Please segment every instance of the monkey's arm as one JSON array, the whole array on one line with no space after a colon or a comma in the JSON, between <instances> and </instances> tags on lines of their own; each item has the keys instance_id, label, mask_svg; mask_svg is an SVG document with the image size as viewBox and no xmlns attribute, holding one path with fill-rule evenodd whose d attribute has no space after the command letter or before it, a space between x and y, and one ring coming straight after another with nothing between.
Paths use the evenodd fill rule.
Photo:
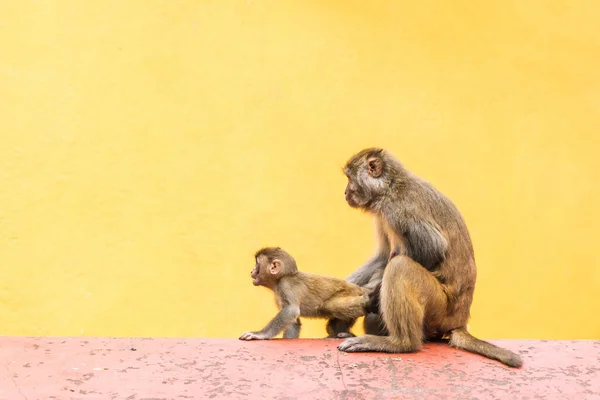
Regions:
<instances>
[{"instance_id":1,"label":"monkey's arm","mask_svg":"<svg viewBox=\"0 0 600 400\"><path fill-rule=\"evenodd\" d=\"M376 271L385 267L388 261L390 250L389 240L381 225L381 223L377 218L376 223L376 227L378 246L377 252L364 264L352 273L346 280L349 282L362 286L368 283L373 275Z\"/></svg>"},{"instance_id":2,"label":"monkey's arm","mask_svg":"<svg viewBox=\"0 0 600 400\"><path fill-rule=\"evenodd\" d=\"M301 323L300 318L297 318L295 322L288 328L284 331L283 338L287 338L294 339L298 338L300 333L301 327Z\"/></svg>"},{"instance_id":3,"label":"monkey's arm","mask_svg":"<svg viewBox=\"0 0 600 400\"><path fill-rule=\"evenodd\" d=\"M429 271L435 270L445 259L447 247L447 240L439 230L426 220L413 218L409 217L398 222L397 230L403 235L406 255L420 264Z\"/></svg>"},{"instance_id":4,"label":"monkey's arm","mask_svg":"<svg viewBox=\"0 0 600 400\"><path fill-rule=\"evenodd\" d=\"M378 269L380 270L375 271L368 283L363 286L368 294L368 300L366 306L365 304L366 313L374 313L379 314L380 310L379 308L380 298L380 294L381 286L383 278L383 269Z\"/></svg>"},{"instance_id":5,"label":"monkey's arm","mask_svg":"<svg viewBox=\"0 0 600 400\"><path fill-rule=\"evenodd\" d=\"M272 338L288 327L293 324L300 314L300 310L298 306L294 305L288 305L283 307L275 317L261 330L257 332L246 332L239 338L242 340L260 340Z\"/></svg>"},{"instance_id":6,"label":"monkey's arm","mask_svg":"<svg viewBox=\"0 0 600 400\"><path fill-rule=\"evenodd\" d=\"M374 270L373 274L369 280L366 284L362 286L363 288L369 295L380 288L383 278L383 274L384 270L383 269L379 269L375 271Z\"/></svg>"},{"instance_id":7,"label":"monkey's arm","mask_svg":"<svg viewBox=\"0 0 600 400\"><path fill-rule=\"evenodd\" d=\"M246 332L239 338L242 340L259 340L272 338L281 332L287 329L296 322L300 316L299 299L296 288L282 280L276 290L277 295L281 297L281 309L273 319L261 330L257 332Z\"/></svg>"}]
</instances>

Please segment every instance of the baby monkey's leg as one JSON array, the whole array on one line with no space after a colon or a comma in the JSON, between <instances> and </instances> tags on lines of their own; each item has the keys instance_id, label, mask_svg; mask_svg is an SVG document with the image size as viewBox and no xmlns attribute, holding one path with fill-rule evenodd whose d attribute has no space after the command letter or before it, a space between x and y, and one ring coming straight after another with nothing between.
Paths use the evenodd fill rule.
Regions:
<instances>
[{"instance_id":1,"label":"baby monkey's leg","mask_svg":"<svg viewBox=\"0 0 600 400\"><path fill-rule=\"evenodd\" d=\"M363 296L346 296L342 297L335 297L325 302L323 309L333 317L327 324L328 338L346 338L356 336L349 332L349 331L356 319L365 315L365 306L367 299Z\"/></svg>"}]
</instances>

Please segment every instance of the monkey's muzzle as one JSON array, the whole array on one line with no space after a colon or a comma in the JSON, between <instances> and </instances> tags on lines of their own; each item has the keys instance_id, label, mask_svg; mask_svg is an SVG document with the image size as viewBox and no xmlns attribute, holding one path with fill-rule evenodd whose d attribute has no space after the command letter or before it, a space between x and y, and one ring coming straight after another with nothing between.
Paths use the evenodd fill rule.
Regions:
<instances>
[{"instance_id":1,"label":"monkey's muzzle","mask_svg":"<svg viewBox=\"0 0 600 400\"><path fill-rule=\"evenodd\" d=\"M358 203L349 195L346 195L346 201L349 206L353 208L354 208L358 207Z\"/></svg>"},{"instance_id":2,"label":"monkey's muzzle","mask_svg":"<svg viewBox=\"0 0 600 400\"><path fill-rule=\"evenodd\" d=\"M251 273L251 277L253 280L253 285L255 286L259 286L261 282L260 281L259 274L254 272L256 272L256 270L252 270Z\"/></svg>"}]
</instances>

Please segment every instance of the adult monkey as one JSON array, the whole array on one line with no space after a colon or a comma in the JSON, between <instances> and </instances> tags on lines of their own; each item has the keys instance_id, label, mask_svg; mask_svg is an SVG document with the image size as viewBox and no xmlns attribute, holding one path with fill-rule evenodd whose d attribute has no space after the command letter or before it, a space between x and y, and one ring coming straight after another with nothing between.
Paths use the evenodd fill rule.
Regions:
<instances>
[{"instance_id":1,"label":"adult monkey","mask_svg":"<svg viewBox=\"0 0 600 400\"><path fill-rule=\"evenodd\" d=\"M377 324L378 314L370 314L365 319L365 336L348 338L337 347L347 352L363 352L374 351L396 353L414 352L420 349L424 339L436 339L450 335L449 345L498 360L511 367L520 367L523 361L517 354L473 337L466 329L476 281L476 267L470 235L461 214L452 202L430 184L407 170L393 155L381 148L367 148L352 156L343 169L349 180L345 192L347 204L375 215L379 245L375 256L349 276L348 281L361 285L366 284L374 273L384 268L379 295L379 304L383 326ZM339 331L342 338L350 327L337 320L329 320L329 326Z\"/></svg>"}]
</instances>

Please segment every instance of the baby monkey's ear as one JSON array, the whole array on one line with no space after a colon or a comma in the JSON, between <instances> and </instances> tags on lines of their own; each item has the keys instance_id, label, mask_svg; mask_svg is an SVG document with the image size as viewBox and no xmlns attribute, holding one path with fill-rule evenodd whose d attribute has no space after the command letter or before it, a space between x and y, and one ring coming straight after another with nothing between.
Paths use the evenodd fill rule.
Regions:
<instances>
[{"instance_id":1,"label":"baby monkey's ear","mask_svg":"<svg viewBox=\"0 0 600 400\"><path fill-rule=\"evenodd\" d=\"M278 259L274 259L269 267L269 270L270 274L275 275L276 275L280 272L281 268L281 261Z\"/></svg>"}]
</instances>

